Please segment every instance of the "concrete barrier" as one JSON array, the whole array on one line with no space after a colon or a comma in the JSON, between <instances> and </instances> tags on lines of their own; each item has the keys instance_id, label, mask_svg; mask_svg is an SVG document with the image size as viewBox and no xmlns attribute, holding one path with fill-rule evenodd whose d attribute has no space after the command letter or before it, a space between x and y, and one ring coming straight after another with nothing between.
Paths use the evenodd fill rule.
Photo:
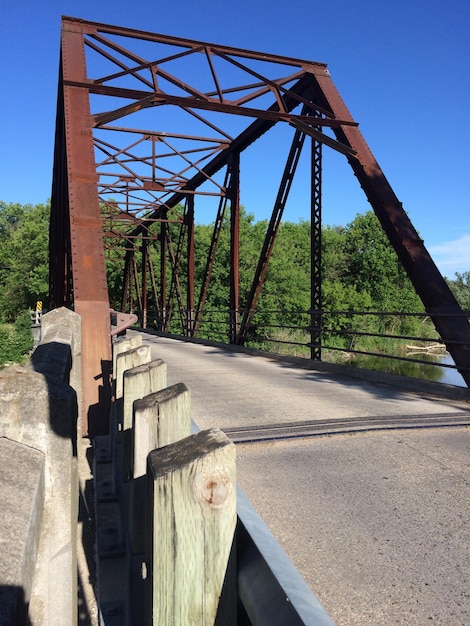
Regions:
<instances>
[{"instance_id":1,"label":"concrete barrier","mask_svg":"<svg viewBox=\"0 0 470 626\"><path fill-rule=\"evenodd\" d=\"M0 624L21 624L25 622L27 611L27 602L30 598L37 555L42 520L44 496L44 472L45 456L42 452L0 436L0 466L1 496L0 519L1 538L0 563Z\"/></svg>"},{"instance_id":2,"label":"concrete barrier","mask_svg":"<svg viewBox=\"0 0 470 626\"><path fill-rule=\"evenodd\" d=\"M78 402L81 398L80 381L81 326L79 316L62 307L42 316L42 337L28 364L23 367L11 365L0 372L0 434L2 449L9 452L8 472L0 473L0 496L2 503L10 496L12 503L10 510L2 509L2 518L11 529L11 534L1 536L2 546L0 553L0 608L2 601L9 602L10 614L0 618L1 625L28 623L56 626L77 623L77 589L76 534L78 511L77 441ZM12 493L15 483L19 487ZM13 511L15 500L17 514Z\"/></svg>"}]
</instances>

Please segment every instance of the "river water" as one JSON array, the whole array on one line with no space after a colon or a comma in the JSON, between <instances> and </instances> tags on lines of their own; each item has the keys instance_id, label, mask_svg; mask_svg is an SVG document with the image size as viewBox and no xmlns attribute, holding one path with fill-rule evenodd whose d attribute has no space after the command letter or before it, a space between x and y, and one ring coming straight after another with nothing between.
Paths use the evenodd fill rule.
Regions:
<instances>
[{"instance_id":1,"label":"river water","mask_svg":"<svg viewBox=\"0 0 470 626\"><path fill-rule=\"evenodd\" d=\"M442 369L442 376L439 380L439 382L459 386L465 387L467 386L459 372L457 370L444 367L438 369ZM448 364L455 365L449 354L439 360L443 364Z\"/></svg>"},{"instance_id":2,"label":"river water","mask_svg":"<svg viewBox=\"0 0 470 626\"><path fill-rule=\"evenodd\" d=\"M423 361L423 363L416 363L412 361L402 361L394 359L380 358L363 355L357 355L350 365L354 367L358 367L405 376L422 379L463 387L467 386L459 372L453 368L436 365L437 362L443 365L453 365L454 363L450 355L446 354L445 356L437 356L419 355L418 359Z\"/></svg>"}]
</instances>

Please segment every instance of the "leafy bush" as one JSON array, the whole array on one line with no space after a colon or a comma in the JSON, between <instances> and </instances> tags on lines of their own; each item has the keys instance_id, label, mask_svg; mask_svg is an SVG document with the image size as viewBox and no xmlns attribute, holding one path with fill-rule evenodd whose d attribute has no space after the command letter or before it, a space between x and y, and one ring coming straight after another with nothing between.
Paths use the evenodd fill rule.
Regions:
<instances>
[{"instance_id":1,"label":"leafy bush","mask_svg":"<svg viewBox=\"0 0 470 626\"><path fill-rule=\"evenodd\" d=\"M0 324L0 366L10 362L20 363L24 362L26 358L33 346L33 338L31 330L31 324L29 311L25 311L18 316L14 324Z\"/></svg>"}]
</instances>

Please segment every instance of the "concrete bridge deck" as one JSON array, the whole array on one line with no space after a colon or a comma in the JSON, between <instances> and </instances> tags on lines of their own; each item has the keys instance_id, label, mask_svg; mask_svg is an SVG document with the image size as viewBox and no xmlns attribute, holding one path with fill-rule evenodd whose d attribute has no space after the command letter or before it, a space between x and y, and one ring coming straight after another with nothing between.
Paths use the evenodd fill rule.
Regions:
<instances>
[{"instance_id":1,"label":"concrete bridge deck","mask_svg":"<svg viewBox=\"0 0 470 626\"><path fill-rule=\"evenodd\" d=\"M434 394L439 386L416 382L407 389L391 385L395 377L378 377L380 382L365 381L326 369L304 369L298 364L216 347L148 335L143 339L153 344L153 357L163 359L168 364L168 385L183 381L192 391L192 416L200 428L219 427L230 432L234 439L248 440L253 434L254 443L238 443L238 481L337 625L437 624L463 626L470 623L470 519L469 496L470 406L463 390L451 391L445 399ZM427 424L428 428L408 429L414 423ZM276 428L283 436L276 440Z\"/></svg>"}]
</instances>

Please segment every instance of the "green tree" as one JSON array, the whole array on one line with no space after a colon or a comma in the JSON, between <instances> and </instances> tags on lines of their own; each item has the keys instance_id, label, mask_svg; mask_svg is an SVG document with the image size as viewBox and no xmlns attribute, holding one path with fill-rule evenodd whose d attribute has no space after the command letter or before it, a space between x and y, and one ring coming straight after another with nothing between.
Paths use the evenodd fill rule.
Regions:
<instances>
[{"instance_id":1,"label":"green tree","mask_svg":"<svg viewBox=\"0 0 470 626\"><path fill-rule=\"evenodd\" d=\"M371 210L358 216L345 228L345 248L347 260L344 277L345 284L354 285L359 292L367 291L370 295L375 309L385 311L404 311L411 312L422 311L423 307L419 298L416 294L414 288L381 226L378 219Z\"/></svg>"},{"instance_id":2,"label":"green tree","mask_svg":"<svg viewBox=\"0 0 470 626\"><path fill-rule=\"evenodd\" d=\"M37 300L47 302L48 292L48 236L50 204L27 205L9 204L0 201L0 320L7 321L13 321L21 311L35 306Z\"/></svg>"},{"instance_id":3,"label":"green tree","mask_svg":"<svg viewBox=\"0 0 470 626\"><path fill-rule=\"evenodd\" d=\"M300 221L299 223L285 222L281 224L268 268L264 290L261 302L275 311L283 311L283 319L287 324L292 323L290 312L305 311L310 308L310 224L306 221Z\"/></svg>"},{"instance_id":4,"label":"green tree","mask_svg":"<svg viewBox=\"0 0 470 626\"><path fill-rule=\"evenodd\" d=\"M462 273L456 273L454 280L447 279L447 282L459 304L465 311L470 311L470 270Z\"/></svg>"}]
</instances>

